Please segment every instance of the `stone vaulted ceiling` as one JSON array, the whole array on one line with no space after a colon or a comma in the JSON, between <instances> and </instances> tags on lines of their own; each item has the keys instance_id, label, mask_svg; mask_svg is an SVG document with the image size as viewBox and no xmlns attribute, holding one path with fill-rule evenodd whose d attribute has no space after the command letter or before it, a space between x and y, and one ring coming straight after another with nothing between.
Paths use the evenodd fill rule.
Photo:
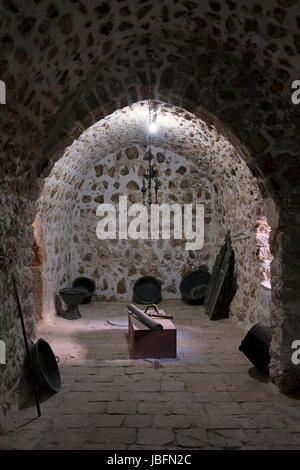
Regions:
<instances>
[{"instance_id":1,"label":"stone vaulted ceiling","mask_svg":"<svg viewBox=\"0 0 300 470\"><path fill-rule=\"evenodd\" d=\"M8 107L0 118L2 147L1 165L5 173L22 176L22 185L31 187L32 178L50 170L52 164L47 155L56 151L59 155L85 128L114 111L147 96L149 79L149 67L145 60L147 49L152 48L155 54L153 70L154 96L197 113L203 107L214 113L239 135L255 154L263 152L269 147L266 139L286 139L299 122L299 111L290 105L290 84L297 76L300 50L299 17L299 3L295 0L264 1L260 6L257 2L216 1L127 1L101 2L93 0L88 2L69 0L63 2L34 0L4 0L0 11L1 53L0 72L8 87ZM272 127L273 135L262 135L257 129L263 122L266 127ZM269 155L262 171L269 174L275 164ZM272 103L284 112L281 116L272 114ZM282 126L290 129L284 133ZM284 148L284 141L277 148ZM13 163L8 156L14 155Z\"/></svg>"}]
</instances>

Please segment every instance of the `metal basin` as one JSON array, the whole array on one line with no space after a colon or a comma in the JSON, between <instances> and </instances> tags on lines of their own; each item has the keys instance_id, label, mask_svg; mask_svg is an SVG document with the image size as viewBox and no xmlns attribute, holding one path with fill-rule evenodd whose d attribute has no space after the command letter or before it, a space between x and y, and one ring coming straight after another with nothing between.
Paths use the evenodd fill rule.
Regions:
<instances>
[{"instance_id":1,"label":"metal basin","mask_svg":"<svg viewBox=\"0 0 300 470\"><path fill-rule=\"evenodd\" d=\"M64 301L68 306L66 312L60 313L60 316L67 319L72 320L81 318L81 315L78 306L82 301L86 295L88 291L86 289L78 288L67 288L60 289L59 293Z\"/></svg>"},{"instance_id":2,"label":"metal basin","mask_svg":"<svg viewBox=\"0 0 300 470\"><path fill-rule=\"evenodd\" d=\"M35 380L40 387L49 392L55 393L59 391L61 387L61 379L56 357L52 349L48 343L44 339L40 338L34 345L31 350L31 355Z\"/></svg>"}]
</instances>

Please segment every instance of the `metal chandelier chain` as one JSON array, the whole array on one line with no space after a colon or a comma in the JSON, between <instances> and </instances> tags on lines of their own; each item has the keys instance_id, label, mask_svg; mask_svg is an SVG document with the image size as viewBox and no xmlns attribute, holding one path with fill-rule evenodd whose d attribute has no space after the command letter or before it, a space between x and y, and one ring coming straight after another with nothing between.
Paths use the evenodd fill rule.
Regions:
<instances>
[{"instance_id":1,"label":"metal chandelier chain","mask_svg":"<svg viewBox=\"0 0 300 470\"><path fill-rule=\"evenodd\" d=\"M148 161L148 168L146 172L143 177L143 181L141 190L143 195L143 204L145 204L147 195L147 201L148 205L151 205L153 200L152 191L152 186L154 182L155 203L158 204L158 190L161 184L157 176L157 171L154 167L152 163L153 158L152 153L152 139L151 132L153 123L152 110L152 103L151 98L153 94L153 85L152 78L153 60L152 51L149 51L149 74L148 97L148 149L146 154L146 158Z\"/></svg>"}]
</instances>

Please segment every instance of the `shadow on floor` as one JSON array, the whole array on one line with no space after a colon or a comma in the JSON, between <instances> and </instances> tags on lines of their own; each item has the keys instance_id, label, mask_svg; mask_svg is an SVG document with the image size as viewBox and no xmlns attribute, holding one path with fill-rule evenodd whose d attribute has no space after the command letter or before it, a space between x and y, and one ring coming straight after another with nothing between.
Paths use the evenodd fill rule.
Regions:
<instances>
[{"instance_id":1,"label":"shadow on floor","mask_svg":"<svg viewBox=\"0 0 300 470\"><path fill-rule=\"evenodd\" d=\"M261 383L268 383L269 381L269 375L260 371L255 367L251 367L248 371L250 377L256 380Z\"/></svg>"},{"instance_id":2,"label":"shadow on floor","mask_svg":"<svg viewBox=\"0 0 300 470\"><path fill-rule=\"evenodd\" d=\"M19 384L18 406L19 410L23 410L31 407L36 406L34 395L33 385L29 366L27 359L24 363ZM38 392L39 402L42 403L50 399L56 393L47 392L43 390L37 385L36 385Z\"/></svg>"},{"instance_id":3,"label":"shadow on floor","mask_svg":"<svg viewBox=\"0 0 300 470\"><path fill-rule=\"evenodd\" d=\"M60 357L60 365L61 367L68 363L68 365L74 365L88 363L90 364L108 360L120 360L129 359L128 345L127 340L127 328L117 326L115 321L110 321L109 328L78 330L69 333L67 341L56 345L55 353Z\"/></svg>"}]
</instances>

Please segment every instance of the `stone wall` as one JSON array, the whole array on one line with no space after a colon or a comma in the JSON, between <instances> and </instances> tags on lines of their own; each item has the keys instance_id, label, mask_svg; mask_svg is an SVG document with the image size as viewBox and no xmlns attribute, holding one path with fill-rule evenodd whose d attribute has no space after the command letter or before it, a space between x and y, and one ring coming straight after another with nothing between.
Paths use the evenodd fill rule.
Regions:
<instances>
[{"instance_id":1,"label":"stone wall","mask_svg":"<svg viewBox=\"0 0 300 470\"><path fill-rule=\"evenodd\" d=\"M28 342L34 335L34 320L32 314L32 299L31 295L33 284L31 273L32 257L32 251L27 249L33 245L32 216L37 207L31 200L27 200L14 193L10 185L3 185L0 195L0 206L6 210L0 210L0 237L2 241L0 249L0 288L1 304L0 327L0 339L6 343L6 364L0 364L0 395L1 399L0 414L0 434L3 429L8 429L11 413L17 410L19 387L25 354L24 341L17 306L16 295L13 284L14 277L22 308L26 331L28 336Z\"/></svg>"},{"instance_id":2,"label":"stone wall","mask_svg":"<svg viewBox=\"0 0 300 470\"><path fill-rule=\"evenodd\" d=\"M203 203L205 208L205 239L203 249L197 251L185 250L186 240L175 240L171 231L171 240L120 240L117 232L117 240L99 240L96 236L96 226L100 219L95 212L100 203L113 203L118 208L119 196L128 195L128 205L142 202L142 194L140 190L142 178L148 164L144 158L147 150L145 145L135 145L120 150L115 154L109 154L87 173L76 199L73 214L73 232L71 252L71 266L72 278L82 275L88 275L97 281L97 299L102 300L131 299L134 281L142 275L152 275L163 281L163 298L180 298L179 284L183 276L190 271L202 266L211 271L215 252L224 237L223 230L215 205L214 187L205 174L191 162L165 149L152 146L152 152L156 159L159 175L162 185L158 195L160 204L186 203Z\"/></svg>"},{"instance_id":3,"label":"stone wall","mask_svg":"<svg viewBox=\"0 0 300 470\"><path fill-rule=\"evenodd\" d=\"M259 259L261 263L260 270L260 278L262 282L265 286L270 288L271 286L270 280L271 280L270 266L273 259L273 257L270 251L270 245L269 240L271 229L264 215L260 215L257 220L256 227L256 234L257 254Z\"/></svg>"},{"instance_id":4,"label":"stone wall","mask_svg":"<svg viewBox=\"0 0 300 470\"><path fill-rule=\"evenodd\" d=\"M70 283L70 250L72 227L72 213L76 189L73 182L77 180L62 160L61 164L56 166L46 180L39 202L38 212L35 221L35 235L40 249L43 253L42 262L42 280L43 284L42 289L38 290L42 292L42 318L47 321L52 312L60 310L61 302L58 291L67 284ZM63 183L60 180L64 172Z\"/></svg>"}]
</instances>

